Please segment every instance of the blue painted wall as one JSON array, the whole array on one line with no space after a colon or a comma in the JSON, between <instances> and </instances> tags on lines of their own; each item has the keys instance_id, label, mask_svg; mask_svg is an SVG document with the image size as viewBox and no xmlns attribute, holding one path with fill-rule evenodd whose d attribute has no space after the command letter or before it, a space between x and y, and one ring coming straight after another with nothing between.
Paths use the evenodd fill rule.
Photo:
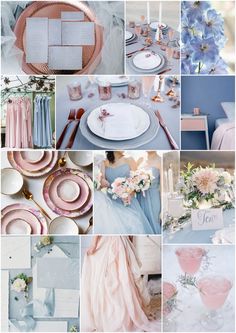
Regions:
<instances>
[{"instance_id":1,"label":"blue painted wall","mask_svg":"<svg viewBox=\"0 0 236 333\"><path fill-rule=\"evenodd\" d=\"M181 113L192 113L193 107L199 107L203 113L209 114L208 118L208 122L210 142L211 143L212 136L215 129L215 120L219 118L226 118L225 114L221 106L221 102L235 102L235 85L234 76L182 76L181 93ZM182 132L181 135L182 149L187 150L206 149L204 132Z\"/></svg>"}]
</instances>

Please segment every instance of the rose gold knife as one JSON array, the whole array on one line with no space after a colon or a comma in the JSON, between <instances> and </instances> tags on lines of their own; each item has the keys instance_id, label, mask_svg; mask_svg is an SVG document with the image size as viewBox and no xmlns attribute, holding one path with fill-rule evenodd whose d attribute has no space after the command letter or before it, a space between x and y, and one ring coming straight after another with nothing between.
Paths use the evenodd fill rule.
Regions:
<instances>
[{"instance_id":1,"label":"rose gold knife","mask_svg":"<svg viewBox=\"0 0 236 333\"><path fill-rule=\"evenodd\" d=\"M172 149L177 150L179 150L179 148L177 144L171 134L159 112L160 111L156 111L155 114L159 120L160 124L160 125L163 129L167 137Z\"/></svg>"}]
</instances>

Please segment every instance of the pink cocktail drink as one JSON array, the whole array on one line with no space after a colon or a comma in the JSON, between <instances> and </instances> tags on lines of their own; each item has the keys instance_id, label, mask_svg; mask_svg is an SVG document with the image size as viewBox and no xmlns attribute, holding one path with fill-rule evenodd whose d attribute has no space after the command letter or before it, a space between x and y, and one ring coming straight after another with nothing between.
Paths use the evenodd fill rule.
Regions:
<instances>
[{"instance_id":1,"label":"pink cocktail drink","mask_svg":"<svg viewBox=\"0 0 236 333\"><path fill-rule=\"evenodd\" d=\"M192 276L199 270L204 254L205 256L205 251L203 248L197 247L181 247L183 248L178 248L175 253L176 253L178 260L180 266L183 272Z\"/></svg>"},{"instance_id":2,"label":"pink cocktail drink","mask_svg":"<svg viewBox=\"0 0 236 333\"><path fill-rule=\"evenodd\" d=\"M172 301L173 300L174 302L174 299L177 294L177 290L175 285L169 282L163 282L163 314L166 315L167 315L172 311L174 304Z\"/></svg>"},{"instance_id":3,"label":"pink cocktail drink","mask_svg":"<svg viewBox=\"0 0 236 333\"><path fill-rule=\"evenodd\" d=\"M208 309L212 310L216 310L222 307L224 304L228 296L229 292L232 287L232 283L227 279L223 277L219 276L215 276L211 275L213 276L207 276L200 279L197 284L201 298L203 303Z\"/></svg>"}]
</instances>

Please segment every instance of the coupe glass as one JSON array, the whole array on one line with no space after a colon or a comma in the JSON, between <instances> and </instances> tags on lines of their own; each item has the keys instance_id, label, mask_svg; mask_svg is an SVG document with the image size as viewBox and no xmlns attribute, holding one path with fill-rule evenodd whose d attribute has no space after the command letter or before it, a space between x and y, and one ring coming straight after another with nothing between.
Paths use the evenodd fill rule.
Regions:
<instances>
[{"instance_id":1,"label":"coupe glass","mask_svg":"<svg viewBox=\"0 0 236 333\"><path fill-rule=\"evenodd\" d=\"M175 307L176 301L177 290L176 286L172 283L165 281L163 283L163 330L166 332L171 332L176 331L176 321L170 318L173 311Z\"/></svg>"},{"instance_id":2,"label":"coupe glass","mask_svg":"<svg viewBox=\"0 0 236 333\"><path fill-rule=\"evenodd\" d=\"M197 285L201 299L203 303L208 310L208 312L203 314L200 321L203 328L208 331L212 331L217 332L224 324L224 320L222 315L219 310L224 304L232 287L232 282L226 278L222 276L218 275L210 275L201 278L198 280Z\"/></svg>"}]
</instances>

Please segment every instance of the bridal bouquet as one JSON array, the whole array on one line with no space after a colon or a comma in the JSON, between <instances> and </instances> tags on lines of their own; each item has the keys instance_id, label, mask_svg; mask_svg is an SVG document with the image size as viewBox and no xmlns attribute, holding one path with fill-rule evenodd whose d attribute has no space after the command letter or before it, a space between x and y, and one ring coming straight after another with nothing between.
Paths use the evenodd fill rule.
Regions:
<instances>
[{"instance_id":1,"label":"bridal bouquet","mask_svg":"<svg viewBox=\"0 0 236 333\"><path fill-rule=\"evenodd\" d=\"M115 179L115 180L111 185L111 187L107 190L111 195L114 200L118 199L118 198L122 200L125 206L130 205L131 203L132 195L134 192L134 187L131 178L119 177Z\"/></svg>"},{"instance_id":2,"label":"bridal bouquet","mask_svg":"<svg viewBox=\"0 0 236 333\"><path fill-rule=\"evenodd\" d=\"M181 37L183 45L182 50L182 74L227 74L227 66L223 59L221 58L220 53L226 42L224 31L224 21L220 13L213 9L209 1L182 1L182 15L181 19L182 25L182 30Z\"/></svg>"},{"instance_id":3,"label":"bridal bouquet","mask_svg":"<svg viewBox=\"0 0 236 333\"><path fill-rule=\"evenodd\" d=\"M191 208L206 208L215 207L232 208L234 203L235 198L234 189L234 177L230 175L230 173L226 171L217 170L214 166L205 168L199 167L195 168L191 163L187 163L186 170L181 172L181 175L179 183L177 186L179 191L184 195L184 203L186 207Z\"/></svg>"},{"instance_id":4,"label":"bridal bouquet","mask_svg":"<svg viewBox=\"0 0 236 333\"><path fill-rule=\"evenodd\" d=\"M152 181L155 177L153 177L152 172L147 170L139 169L140 170L132 171L130 173L132 184L136 193L142 192L143 196L145 196L145 191L149 189L151 185Z\"/></svg>"}]
</instances>

